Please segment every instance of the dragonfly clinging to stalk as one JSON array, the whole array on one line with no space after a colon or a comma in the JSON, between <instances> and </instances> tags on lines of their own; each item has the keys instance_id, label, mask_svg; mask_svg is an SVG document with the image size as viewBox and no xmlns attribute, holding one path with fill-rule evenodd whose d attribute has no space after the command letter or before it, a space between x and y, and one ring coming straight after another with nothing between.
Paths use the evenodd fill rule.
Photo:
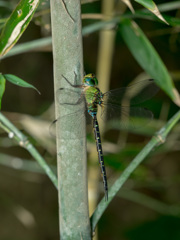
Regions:
<instances>
[{"instance_id":1,"label":"dragonfly clinging to stalk","mask_svg":"<svg viewBox=\"0 0 180 240\"><path fill-rule=\"evenodd\" d=\"M60 104L63 104L67 106L71 106L79 104L85 102L84 106L79 109L82 114L86 111L91 118L93 122L94 133L98 155L98 158L101 170L103 181L105 197L105 200L108 200L108 187L105 167L100 134L98 121L97 118L98 106L101 107L101 118L105 120L110 119L118 119L119 123L125 126L127 118L123 118L128 116L128 119L133 123L134 117L141 118L148 118L148 119L153 117L152 112L147 109L139 107L133 106L139 103L143 102L149 99L156 94L159 88L155 85L153 80L151 79L146 80L133 84L129 87L111 90L103 94L98 87L98 80L94 74L91 73L84 76L82 83L82 85L73 84L67 79L63 75L63 77L73 89L61 88L59 89L60 93L58 95L60 96L59 100ZM76 127L75 124L80 124L80 119L76 116L79 116L76 111L74 114L68 114L57 119L60 122L62 138L67 138L82 137L81 131L81 127ZM72 127L72 131L65 131L66 127L68 121ZM79 129L76 134L75 129ZM126 100L124 103L124 98Z\"/></svg>"}]
</instances>

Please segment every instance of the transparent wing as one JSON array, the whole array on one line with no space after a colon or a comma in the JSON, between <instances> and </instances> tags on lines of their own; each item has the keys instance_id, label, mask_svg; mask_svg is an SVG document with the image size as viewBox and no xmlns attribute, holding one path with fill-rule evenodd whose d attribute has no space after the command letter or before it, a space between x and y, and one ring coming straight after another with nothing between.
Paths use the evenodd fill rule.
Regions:
<instances>
[{"instance_id":1,"label":"transparent wing","mask_svg":"<svg viewBox=\"0 0 180 240\"><path fill-rule=\"evenodd\" d=\"M60 139L74 139L81 138L85 137L86 133L87 132L83 130L85 129L87 125L91 124L91 118L86 109L85 96L81 88L75 88L71 89L67 88L60 88L57 92L56 94L57 98L57 102L62 105L69 110L72 111L72 113L61 116L56 119L50 126L50 134L55 137L56 136ZM74 107L75 104L76 106L77 111L73 112ZM57 127L58 125L59 132L56 131Z\"/></svg>"},{"instance_id":2,"label":"transparent wing","mask_svg":"<svg viewBox=\"0 0 180 240\"><path fill-rule=\"evenodd\" d=\"M67 88L62 88L58 89L58 90L56 94L57 98L57 102L60 104L67 105L76 105L82 102L83 100L84 102L84 95L82 93L82 89L78 88L69 89Z\"/></svg>"},{"instance_id":3,"label":"transparent wing","mask_svg":"<svg viewBox=\"0 0 180 240\"><path fill-rule=\"evenodd\" d=\"M79 110L73 113L69 114L63 116L58 118L54 121L53 122L50 127L50 133L53 137L57 136L59 140L60 139L78 139L86 137L86 129L85 131L86 125L91 125L91 118L86 109L84 108L80 108ZM57 129L59 129L58 133L57 130Z\"/></svg>"},{"instance_id":4,"label":"transparent wing","mask_svg":"<svg viewBox=\"0 0 180 240\"><path fill-rule=\"evenodd\" d=\"M109 121L113 128L114 127L115 127L117 123L119 125L117 126L123 129L127 129L130 127L129 126L135 129L135 128L144 127L139 124L140 121L141 123L143 119L143 124L147 125L146 124L153 118L153 113L149 110L145 108L137 107L125 107L114 105L110 105L110 104L103 107L102 106L101 114L101 118L105 121Z\"/></svg>"},{"instance_id":5,"label":"transparent wing","mask_svg":"<svg viewBox=\"0 0 180 240\"><path fill-rule=\"evenodd\" d=\"M158 92L159 88L156 84L155 84L153 79L147 79L149 80L144 80L133 84L128 87L127 87L111 90L103 94L102 99L102 101L104 105L108 104L117 105L123 105L124 100L129 102L130 100L130 105L135 105L143 102L151 98ZM76 88L70 89L64 88L60 88L57 93L57 100L60 104L73 105L77 104L84 100L85 98L84 93L82 88ZM88 97L89 95L90 97L91 93L88 93ZM92 92L92 97L95 95Z\"/></svg>"},{"instance_id":6,"label":"transparent wing","mask_svg":"<svg viewBox=\"0 0 180 240\"><path fill-rule=\"evenodd\" d=\"M102 98L103 100L103 105L109 104L116 105L135 105L143 102L151 98L158 92L159 88L154 82L154 80L150 79L146 80L144 80L134 84L128 87L117 89L112 90L105 93L104 93Z\"/></svg>"},{"instance_id":7,"label":"transparent wing","mask_svg":"<svg viewBox=\"0 0 180 240\"><path fill-rule=\"evenodd\" d=\"M134 105L146 101L152 97L158 92L159 88L157 87L152 79L148 79L131 85L131 86L124 88L116 89L106 92L102 97L102 103L101 105L102 109L101 116L103 120L115 120L120 126L127 129L130 123L136 129L136 121L139 121L141 119L146 119L147 123L153 116L152 112L147 109L143 108L135 107L127 107L130 105ZM74 105L79 104L79 109L77 112L60 117L51 124L50 131L52 135L55 135L56 124L60 124L61 131L57 133L59 138L72 139L84 137L84 133L83 129L85 125L84 120L84 115L86 115L86 119L90 119L89 115L85 109L81 107L81 103L85 101L85 97L84 93L81 88L72 88L74 89L60 88L57 93L57 98L58 103L64 105L64 107L70 108L73 110ZM92 98L95 94L92 93ZM83 106L86 106L85 102ZM88 93L89 96L91 93Z\"/></svg>"}]
</instances>

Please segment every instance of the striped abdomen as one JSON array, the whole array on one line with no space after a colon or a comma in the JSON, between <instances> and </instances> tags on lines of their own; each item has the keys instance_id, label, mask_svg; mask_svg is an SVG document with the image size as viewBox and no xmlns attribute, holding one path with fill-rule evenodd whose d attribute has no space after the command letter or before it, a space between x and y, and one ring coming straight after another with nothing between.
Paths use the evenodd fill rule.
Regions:
<instances>
[{"instance_id":1,"label":"striped abdomen","mask_svg":"<svg viewBox=\"0 0 180 240\"><path fill-rule=\"evenodd\" d=\"M98 122L95 114L93 117L93 122L94 134L95 136L97 149L98 153L98 157L101 170L101 175L102 173L104 187L105 195L105 200L108 200L108 189L106 173L104 162L102 148L101 140L100 135L99 127Z\"/></svg>"}]
</instances>

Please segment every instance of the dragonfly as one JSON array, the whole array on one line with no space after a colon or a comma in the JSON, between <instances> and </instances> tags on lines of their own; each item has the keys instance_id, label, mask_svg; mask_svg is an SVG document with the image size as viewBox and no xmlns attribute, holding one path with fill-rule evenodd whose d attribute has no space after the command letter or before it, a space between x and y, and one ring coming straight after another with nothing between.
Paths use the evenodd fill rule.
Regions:
<instances>
[{"instance_id":1,"label":"dragonfly","mask_svg":"<svg viewBox=\"0 0 180 240\"><path fill-rule=\"evenodd\" d=\"M125 127L127 120L128 115L128 121L133 122L135 117L140 118L152 119L153 115L151 111L145 108L134 106L149 99L156 94L159 89L156 85L152 79L143 80L129 86L129 87L114 89L104 93L98 88L98 80L95 75L95 74L91 73L84 76L81 86L75 83L73 85L68 79L62 76L65 80L70 86L70 88L60 88L58 95L59 97L58 102L66 106L71 106L75 105L80 104L84 102L83 106L78 111L82 112L82 117L85 112L89 116L93 123L94 134L98 156L98 159L102 176L104 189L105 201L108 201L108 185L105 166L100 133L98 119L97 120L98 107L102 108L101 109L101 118L105 121L109 119L118 119L119 123L120 124ZM61 130L62 138L71 138L82 137L81 130L74 134L75 129L82 129L82 127L76 127L80 122L79 115L75 112L58 118L55 122L60 121ZM71 123L72 128L72 132L64 130L67 123Z\"/></svg>"}]
</instances>

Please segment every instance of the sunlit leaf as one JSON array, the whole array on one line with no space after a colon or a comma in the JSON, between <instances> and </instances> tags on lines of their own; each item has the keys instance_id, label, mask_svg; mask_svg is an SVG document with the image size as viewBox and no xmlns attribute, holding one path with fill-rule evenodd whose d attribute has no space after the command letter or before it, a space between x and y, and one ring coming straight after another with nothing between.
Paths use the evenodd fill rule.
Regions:
<instances>
[{"instance_id":1,"label":"sunlit leaf","mask_svg":"<svg viewBox=\"0 0 180 240\"><path fill-rule=\"evenodd\" d=\"M136 11L133 16L135 18L145 19L150 20L156 21L157 19L155 15L151 15L153 14L151 12L139 11L141 10L137 11ZM180 24L180 19L178 18L177 18L167 15L164 14L164 19L168 21L169 25L174 26L179 26Z\"/></svg>"},{"instance_id":2,"label":"sunlit leaf","mask_svg":"<svg viewBox=\"0 0 180 240\"><path fill-rule=\"evenodd\" d=\"M157 5L153 2L155 1L149 0L134 0L146 8L150 11L160 19L167 24L169 23L164 19L159 10L157 7Z\"/></svg>"},{"instance_id":3,"label":"sunlit leaf","mask_svg":"<svg viewBox=\"0 0 180 240\"><path fill-rule=\"evenodd\" d=\"M124 2L131 11L133 14L135 12L133 7L130 1L128 0L122 0L120 1Z\"/></svg>"},{"instance_id":4,"label":"sunlit leaf","mask_svg":"<svg viewBox=\"0 0 180 240\"><path fill-rule=\"evenodd\" d=\"M6 54L13 46L18 40L27 27L29 23L32 18L35 11L39 3L39 0L21 0L11 15L8 19L5 25L2 30L2 32L0 38L0 56L2 56Z\"/></svg>"},{"instance_id":5,"label":"sunlit leaf","mask_svg":"<svg viewBox=\"0 0 180 240\"><path fill-rule=\"evenodd\" d=\"M6 80L2 74L0 74L0 110L1 108L1 103L3 95L5 90L5 86Z\"/></svg>"},{"instance_id":6,"label":"sunlit leaf","mask_svg":"<svg viewBox=\"0 0 180 240\"><path fill-rule=\"evenodd\" d=\"M10 74L4 74L2 75L6 78L5 79L14 84L22 87L29 88L31 88L35 89L40 95L40 92L36 89L38 88L36 88L32 85L26 82L20 78L14 75Z\"/></svg>"},{"instance_id":7,"label":"sunlit leaf","mask_svg":"<svg viewBox=\"0 0 180 240\"><path fill-rule=\"evenodd\" d=\"M146 37L137 24L134 22L126 19L121 22L120 27L120 31L123 38L129 49L137 61L146 72L155 80L156 84L160 86L179 107L180 105L180 99L179 94L175 88L172 80L164 64L156 51L150 42Z\"/></svg>"}]
</instances>

